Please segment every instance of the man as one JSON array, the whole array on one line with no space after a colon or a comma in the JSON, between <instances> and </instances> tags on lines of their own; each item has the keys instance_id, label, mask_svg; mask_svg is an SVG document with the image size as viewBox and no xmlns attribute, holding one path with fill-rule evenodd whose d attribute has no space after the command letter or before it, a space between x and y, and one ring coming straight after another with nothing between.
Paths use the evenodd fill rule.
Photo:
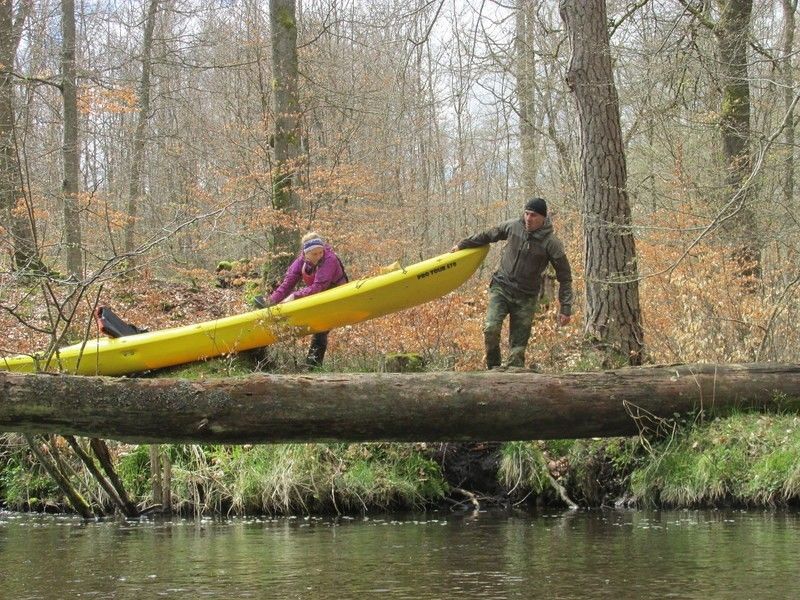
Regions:
<instances>
[{"instance_id":1,"label":"man","mask_svg":"<svg viewBox=\"0 0 800 600\"><path fill-rule=\"evenodd\" d=\"M547 215L547 204L543 198L534 198L526 202L522 218L509 220L489 230L466 238L453 247L452 251L480 246L502 240L508 240L502 252L500 267L493 275L489 289L489 302L484 328L487 369L491 369L501 365L500 340L503 321L510 315L509 331L510 349L507 366L523 367L526 348L531 332L533 318L537 308L543 273L549 263L553 265L559 285L559 325L565 325L571 321L571 306L573 297L571 269L561 242L553 233L553 226Z\"/></svg>"}]
</instances>

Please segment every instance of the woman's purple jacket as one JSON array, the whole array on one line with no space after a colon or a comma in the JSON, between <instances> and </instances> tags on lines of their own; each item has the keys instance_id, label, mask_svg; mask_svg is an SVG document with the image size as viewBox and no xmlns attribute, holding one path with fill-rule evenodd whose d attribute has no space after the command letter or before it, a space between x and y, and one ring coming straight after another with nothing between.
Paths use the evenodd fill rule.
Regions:
<instances>
[{"instance_id":1,"label":"woman's purple jacket","mask_svg":"<svg viewBox=\"0 0 800 600\"><path fill-rule=\"evenodd\" d=\"M299 282L304 278L309 284L293 293L295 298L301 298L317 293L346 282L347 278L341 263L334 251L326 244L323 256L315 267L306 261L302 252L293 262L288 269L282 282L269 297L270 304L276 304L288 296ZM306 277L303 277L303 269L305 269Z\"/></svg>"}]
</instances>

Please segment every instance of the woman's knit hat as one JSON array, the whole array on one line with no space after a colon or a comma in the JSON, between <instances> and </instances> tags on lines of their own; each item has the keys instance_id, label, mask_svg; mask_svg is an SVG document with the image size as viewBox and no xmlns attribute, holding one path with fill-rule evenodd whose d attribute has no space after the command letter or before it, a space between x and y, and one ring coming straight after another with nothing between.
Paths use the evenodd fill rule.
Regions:
<instances>
[{"instance_id":1,"label":"woman's knit hat","mask_svg":"<svg viewBox=\"0 0 800 600\"><path fill-rule=\"evenodd\" d=\"M324 242L319 238L312 238L307 240L303 243L303 247L302 249L304 253L315 247L324 247Z\"/></svg>"}]
</instances>

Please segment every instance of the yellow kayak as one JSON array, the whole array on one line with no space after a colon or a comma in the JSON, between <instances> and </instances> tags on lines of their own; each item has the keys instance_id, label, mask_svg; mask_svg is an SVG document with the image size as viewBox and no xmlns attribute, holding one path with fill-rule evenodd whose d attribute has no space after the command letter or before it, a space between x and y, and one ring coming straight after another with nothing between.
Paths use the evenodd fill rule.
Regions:
<instances>
[{"instance_id":1,"label":"yellow kayak","mask_svg":"<svg viewBox=\"0 0 800 600\"><path fill-rule=\"evenodd\" d=\"M117 338L101 337L59 349L46 365L41 356L24 355L0 358L0 369L20 372L55 371L88 375L120 375L182 364L217 356L269 345L279 340L328 330L392 313L438 298L458 287L471 276L487 255L488 245L441 255L388 273L355 281L314 295L266 308L202 323Z\"/></svg>"}]
</instances>

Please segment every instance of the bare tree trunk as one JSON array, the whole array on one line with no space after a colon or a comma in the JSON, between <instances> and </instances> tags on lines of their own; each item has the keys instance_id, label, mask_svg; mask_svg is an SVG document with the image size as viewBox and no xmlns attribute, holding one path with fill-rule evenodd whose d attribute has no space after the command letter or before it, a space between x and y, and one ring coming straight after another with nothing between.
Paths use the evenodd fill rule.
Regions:
<instances>
[{"instance_id":1,"label":"bare tree trunk","mask_svg":"<svg viewBox=\"0 0 800 600\"><path fill-rule=\"evenodd\" d=\"M98 436L140 443L164 442L189 443L263 443L297 441L493 441L635 435L644 421L653 422L694 411L718 415L754 407L786 411L800 410L800 365L745 364L741 365L696 364L629 368L616 371L549 375L521 372L362 374L301 375L295 376L262 375L216 380L136 379L0 372L0 431L41 432Z\"/></svg>"},{"instance_id":2,"label":"bare tree trunk","mask_svg":"<svg viewBox=\"0 0 800 600\"><path fill-rule=\"evenodd\" d=\"M136 247L136 223L140 200L147 126L149 122L152 60L151 61L154 29L159 0L150 0L145 23L142 50L142 71L139 89L139 107L136 126L134 135L130 177L128 193L127 219L125 230L124 252L128 255L129 267L135 266L135 260L133 254Z\"/></svg>"},{"instance_id":3,"label":"bare tree trunk","mask_svg":"<svg viewBox=\"0 0 800 600\"><path fill-rule=\"evenodd\" d=\"M722 217L726 219L724 227L730 240L734 246L734 257L741 262L743 276L760 276L760 256L761 244L754 210L751 204L754 194L753 183L748 181L752 171L752 160L750 152L750 93L747 52L749 40L752 0L727 0L722 7L722 12L714 30L717 38L723 90L720 121L723 153L726 165L729 197Z\"/></svg>"},{"instance_id":4,"label":"bare tree trunk","mask_svg":"<svg viewBox=\"0 0 800 600\"><path fill-rule=\"evenodd\" d=\"M299 200L294 188L300 153L300 130L299 123L300 109L298 89L297 25L295 0L270 0L270 23L271 29L275 130L273 147L275 160L272 191L273 208L290 213L297 213L299 209ZM288 266L299 247L299 236L296 229L278 225L273 228L273 259L270 271L273 277L279 277Z\"/></svg>"},{"instance_id":5,"label":"bare tree trunk","mask_svg":"<svg viewBox=\"0 0 800 600\"><path fill-rule=\"evenodd\" d=\"M795 160L795 123L793 115L794 79L793 66L794 42L796 22L797 0L782 0L783 16L782 47L782 67L784 91L784 109L790 113L786 123L784 134L785 151L783 193L785 207L789 210L800 205L795 198L794 168Z\"/></svg>"},{"instance_id":6,"label":"bare tree trunk","mask_svg":"<svg viewBox=\"0 0 800 600\"><path fill-rule=\"evenodd\" d=\"M611 63L605 0L561 0L560 9L571 42L572 54L567 75L567 85L574 94L580 119L586 291L585 332L590 339L613 353L619 353L629 364L642 364L644 343L638 287L638 274L630 205L628 197L626 161L623 148L618 99Z\"/></svg>"},{"instance_id":7,"label":"bare tree trunk","mask_svg":"<svg viewBox=\"0 0 800 600\"><path fill-rule=\"evenodd\" d=\"M535 116L535 41L533 21L538 3L527 0L517 0L515 49L518 114L520 123L520 141L522 164L521 178L524 197L528 198L537 195L536 181L538 168L536 152L536 130L533 120Z\"/></svg>"},{"instance_id":8,"label":"bare tree trunk","mask_svg":"<svg viewBox=\"0 0 800 600\"><path fill-rule=\"evenodd\" d=\"M0 72L0 203L1 217L12 237L13 249L13 265L15 269L23 271L40 270L41 266L35 241L33 213L22 190L22 180L17 153L14 100L13 71L22 28L27 15L28 3L21 2L15 15L13 8L13 0L3 0L0 4Z\"/></svg>"},{"instance_id":9,"label":"bare tree trunk","mask_svg":"<svg viewBox=\"0 0 800 600\"><path fill-rule=\"evenodd\" d=\"M78 138L77 84L76 61L76 33L74 0L62 0L62 50L61 65L62 69L63 121L63 199L65 238L68 273L76 280L81 280L83 273L82 242L79 197L80 164Z\"/></svg>"}]
</instances>

